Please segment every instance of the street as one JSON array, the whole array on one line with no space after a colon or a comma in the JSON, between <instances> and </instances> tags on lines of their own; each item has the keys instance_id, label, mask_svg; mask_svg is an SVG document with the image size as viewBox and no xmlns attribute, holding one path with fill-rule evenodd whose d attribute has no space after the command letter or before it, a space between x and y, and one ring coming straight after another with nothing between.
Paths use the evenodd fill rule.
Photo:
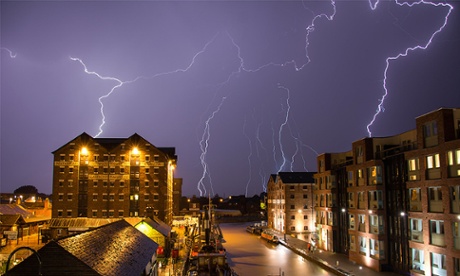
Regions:
<instances>
[{"instance_id":1,"label":"street","mask_svg":"<svg viewBox=\"0 0 460 276\"><path fill-rule=\"evenodd\" d=\"M227 251L228 261L231 267L239 276L254 275L334 275L323 269L316 264L308 261L281 245L275 245L263 240L258 236L246 232L246 227L248 223L230 223L228 224L220 224L226 242L224 245Z\"/></svg>"}]
</instances>

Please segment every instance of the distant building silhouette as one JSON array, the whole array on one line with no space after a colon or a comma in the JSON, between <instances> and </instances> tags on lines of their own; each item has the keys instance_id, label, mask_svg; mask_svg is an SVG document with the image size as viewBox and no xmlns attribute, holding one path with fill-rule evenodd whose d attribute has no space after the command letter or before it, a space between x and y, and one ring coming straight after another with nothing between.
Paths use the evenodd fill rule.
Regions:
<instances>
[{"instance_id":1,"label":"distant building silhouette","mask_svg":"<svg viewBox=\"0 0 460 276\"><path fill-rule=\"evenodd\" d=\"M94 138L86 133L82 133L53 152L54 157L53 164L53 218L69 218L84 217L93 218L156 217L170 225L172 223L174 198L181 198L179 189L174 195L174 187L182 188L178 180L174 186L174 171L177 159L174 148L158 148L138 134L134 134L127 138Z\"/></svg>"}]
</instances>

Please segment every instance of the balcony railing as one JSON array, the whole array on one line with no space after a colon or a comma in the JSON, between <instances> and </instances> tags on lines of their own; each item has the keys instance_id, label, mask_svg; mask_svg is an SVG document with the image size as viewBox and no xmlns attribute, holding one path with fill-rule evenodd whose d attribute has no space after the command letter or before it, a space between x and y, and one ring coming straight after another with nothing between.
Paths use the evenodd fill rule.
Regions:
<instances>
[{"instance_id":1,"label":"balcony railing","mask_svg":"<svg viewBox=\"0 0 460 276\"><path fill-rule=\"evenodd\" d=\"M421 212L422 210L422 206L421 201L410 201L410 211L417 212Z\"/></svg>"},{"instance_id":2,"label":"balcony railing","mask_svg":"<svg viewBox=\"0 0 460 276\"><path fill-rule=\"evenodd\" d=\"M432 233L431 236L431 243L432 245L441 246L445 246L446 244L445 239L445 235L443 234Z\"/></svg>"},{"instance_id":3,"label":"balcony railing","mask_svg":"<svg viewBox=\"0 0 460 276\"><path fill-rule=\"evenodd\" d=\"M412 230L411 233L411 240L416 242L423 243L423 232L421 231L416 231Z\"/></svg>"},{"instance_id":4,"label":"balcony railing","mask_svg":"<svg viewBox=\"0 0 460 276\"><path fill-rule=\"evenodd\" d=\"M437 213L443 212L443 210L442 201L438 200L430 200L429 203L429 211L432 212L439 212Z\"/></svg>"}]
</instances>

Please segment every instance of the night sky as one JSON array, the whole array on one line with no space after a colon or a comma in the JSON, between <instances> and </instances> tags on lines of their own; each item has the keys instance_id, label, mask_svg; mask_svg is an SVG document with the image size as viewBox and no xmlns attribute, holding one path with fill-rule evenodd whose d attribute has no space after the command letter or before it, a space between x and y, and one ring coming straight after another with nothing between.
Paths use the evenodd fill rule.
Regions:
<instances>
[{"instance_id":1,"label":"night sky","mask_svg":"<svg viewBox=\"0 0 460 276\"><path fill-rule=\"evenodd\" d=\"M442 107L460 107L460 2L438 2L437 6L422 2L400 5L394 1L197 1L5 1L1 0L1 192L10 192L23 185L34 185L43 193L52 193L52 152L83 132L100 137L128 137L137 132L157 147L175 147L179 162L174 177L183 177L183 195L254 195L262 192L270 174L280 171L316 171L316 156L321 153L349 151L352 142L370 135L376 137L395 135L415 128L415 117ZM377 110L382 110L371 125L367 128ZM379 104L387 88L388 93L380 109ZM408 47L423 47L406 52ZM447 24L442 28L450 11Z\"/></svg>"}]
</instances>

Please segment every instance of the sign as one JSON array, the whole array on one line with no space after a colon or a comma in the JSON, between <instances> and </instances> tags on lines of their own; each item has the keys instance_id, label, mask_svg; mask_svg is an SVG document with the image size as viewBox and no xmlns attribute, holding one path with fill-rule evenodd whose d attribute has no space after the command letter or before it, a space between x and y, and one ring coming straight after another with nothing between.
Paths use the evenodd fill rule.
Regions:
<instances>
[{"instance_id":1,"label":"sign","mask_svg":"<svg viewBox=\"0 0 460 276\"><path fill-rule=\"evenodd\" d=\"M18 236L18 232L16 231L4 231L4 235L6 235L9 241L10 240L16 240Z\"/></svg>"}]
</instances>

